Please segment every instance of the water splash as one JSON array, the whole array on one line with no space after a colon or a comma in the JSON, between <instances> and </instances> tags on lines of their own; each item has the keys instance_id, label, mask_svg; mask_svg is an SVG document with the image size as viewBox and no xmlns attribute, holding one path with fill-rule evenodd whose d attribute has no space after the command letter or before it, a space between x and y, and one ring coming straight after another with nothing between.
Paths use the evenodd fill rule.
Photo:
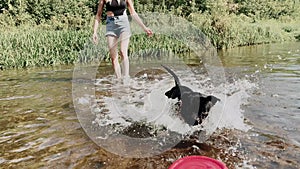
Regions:
<instances>
[{"instance_id":1,"label":"water splash","mask_svg":"<svg viewBox=\"0 0 300 169\"><path fill-rule=\"evenodd\" d=\"M183 84L191 88L192 90L203 93L208 95L211 94L221 99L211 110L208 117L201 125L192 127L183 122L174 110L174 104L178 101L169 99L163 94L174 85L173 78L165 74L159 74L156 78L149 80L146 73L141 76L132 78L130 84L126 86L121 83L114 83L106 84L110 81L114 81L112 77L105 77L101 79L98 79L96 83L97 91L107 92L111 92L110 96L104 96L98 99L98 103L101 103L101 106L94 106L97 111L95 121L93 122L102 126L109 125L116 125L122 128L130 125L134 121L140 121L159 126L165 126L168 130L182 134L190 134L197 130L205 130L207 134L211 134L219 128L238 129L246 132L251 127L244 123L243 111L241 107L242 105L247 104L248 91L255 87L255 84L246 80L237 80L230 83L214 86L210 85L210 79L203 74L192 74L188 75L185 71L177 71L178 74Z\"/></svg>"},{"instance_id":2,"label":"water splash","mask_svg":"<svg viewBox=\"0 0 300 169\"><path fill-rule=\"evenodd\" d=\"M226 97L219 103L214 106L211 110L211 112L206 121L204 121L205 130L210 134L214 132L217 128L236 129L244 131L248 131L251 127L244 122L245 118L244 118L242 106L248 103L247 99L251 96L248 94L252 89L256 88L256 84L253 83L247 80L237 80L232 83L230 83L220 86L216 90L216 92L221 92L215 96L222 94Z\"/></svg>"}]
</instances>

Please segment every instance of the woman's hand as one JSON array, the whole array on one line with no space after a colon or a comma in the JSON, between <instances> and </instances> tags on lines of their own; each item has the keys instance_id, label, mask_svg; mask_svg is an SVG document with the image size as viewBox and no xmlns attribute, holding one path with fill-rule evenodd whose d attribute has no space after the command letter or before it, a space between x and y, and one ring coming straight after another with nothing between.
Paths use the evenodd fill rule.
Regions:
<instances>
[{"instance_id":1,"label":"woman's hand","mask_svg":"<svg viewBox=\"0 0 300 169\"><path fill-rule=\"evenodd\" d=\"M145 32L146 32L148 37L152 36L153 34L152 30L149 28L145 28Z\"/></svg>"},{"instance_id":2,"label":"woman's hand","mask_svg":"<svg viewBox=\"0 0 300 169\"><path fill-rule=\"evenodd\" d=\"M98 44L98 37L97 33L94 33L93 36L93 40L94 44Z\"/></svg>"}]
</instances>

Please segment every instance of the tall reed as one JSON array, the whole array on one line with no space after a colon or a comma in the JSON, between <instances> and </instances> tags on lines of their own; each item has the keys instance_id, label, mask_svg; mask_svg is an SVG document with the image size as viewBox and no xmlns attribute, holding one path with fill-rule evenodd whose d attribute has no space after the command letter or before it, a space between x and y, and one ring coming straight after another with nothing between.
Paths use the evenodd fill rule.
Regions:
<instances>
[{"instance_id":1,"label":"tall reed","mask_svg":"<svg viewBox=\"0 0 300 169\"><path fill-rule=\"evenodd\" d=\"M36 66L47 66L63 64L72 64L77 59L77 55L78 51L82 48L90 32L85 30L75 31L66 30L58 31L40 30L27 28L23 29L11 31L2 31L0 34L1 38L0 47L0 63L1 69L14 68L20 68Z\"/></svg>"},{"instance_id":2,"label":"tall reed","mask_svg":"<svg viewBox=\"0 0 300 169\"><path fill-rule=\"evenodd\" d=\"M97 59L99 59L100 55L104 55L102 59L107 61L110 59L108 53L106 42L106 40L101 40L98 45L94 45L91 40L91 30L62 30L58 31L24 28L26 29L21 29L9 31L2 31L0 34L2 40L0 43L0 69L17 68L22 68L38 66L51 66L65 64L73 64L77 62L88 62ZM131 37L129 49L129 57L140 57L136 54L141 51L145 53L149 49L158 51L165 50L173 53L180 54L189 52L189 50L183 43L162 35L155 35L151 38L148 38L143 35L136 35ZM99 37L104 37L104 35L99 35Z\"/></svg>"}]
</instances>

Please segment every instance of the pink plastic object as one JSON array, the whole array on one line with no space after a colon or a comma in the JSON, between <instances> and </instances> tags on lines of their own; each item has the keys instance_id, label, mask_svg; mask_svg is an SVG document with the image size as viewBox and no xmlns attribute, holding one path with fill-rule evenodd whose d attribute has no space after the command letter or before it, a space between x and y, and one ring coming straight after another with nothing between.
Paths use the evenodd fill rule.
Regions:
<instances>
[{"instance_id":1,"label":"pink plastic object","mask_svg":"<svg viewBox=\"0 0 300 169\"><path fill-rule=\"evenodd\" d=\"M170 169L228 169L224 163L215 159L204 156L188 156L183 158L182 158L175 161L169 168Z\"/></svg>"}]
</instances>

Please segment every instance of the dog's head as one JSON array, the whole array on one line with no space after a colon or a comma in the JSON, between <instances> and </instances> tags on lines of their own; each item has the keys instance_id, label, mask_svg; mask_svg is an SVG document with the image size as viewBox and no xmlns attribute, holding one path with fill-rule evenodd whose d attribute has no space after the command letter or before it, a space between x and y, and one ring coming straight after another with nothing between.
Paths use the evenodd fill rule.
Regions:
<instances>
[{"instance_id":1,"label":"dog's head","mask_svg":"<svg viewBox=\"0 0 300 169\"><path fill-rule=\"evenodd\" d=\"M164 94L169 98L174 99L178 98L176 99L180 100L181 98L181 94L179 85L175 82L176 83L174 87L173 87Z\"/></svg>"}]
</instances>

